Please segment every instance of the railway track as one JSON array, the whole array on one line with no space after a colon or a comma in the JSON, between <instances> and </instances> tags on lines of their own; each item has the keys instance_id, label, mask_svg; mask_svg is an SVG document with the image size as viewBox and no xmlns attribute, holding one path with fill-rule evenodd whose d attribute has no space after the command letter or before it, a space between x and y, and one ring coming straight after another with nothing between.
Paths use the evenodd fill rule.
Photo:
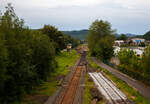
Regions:
<instances>
[{"instance_id":1,"label":"railway track","mask_svg":"<svg viewBox=\"0 0 150 104\"><path fill-rule=\"evenodd\" d=\"M78 93L78 92L80 81L81 74L82 66L78 66L70 83L68 86L67 90L65 92L61 101L60 100L60 104L74 104L75 99Z\"/></svg>"},{"instance_id":2,"label":"railway track","mask_svg":"<svg viewBox=\"0 0 150 104\"><path fill-rule=\"evenodd\" d=\"M108 101L107 104L131 104L128 101L127 97L113 84L115 83L113 83L102 75L101 73L96 73L95 70L97 70L92 68L92 67L86 58L87 52L87 50L85 50L80 51L81 56L79 60L75 66L75 67L72 72L71 77L68 77L68 82L63 84L59 93L55 98L55 99L52 104L82 104L83 102L83 97L82 99L84 89L81 85L80 87L81 82L82 84L85 83L81 81L83 81L84 74L85 70L82 69L86 69L86 73L87 72L91 72L89 74L93 80L94 82L97 86L97 88L99 91L106 99ZM92 100L91 104L97 104L97 103L99 99L97 98L96 98Z\"/></svg>"},{"instance_id":3,"label":"railway track","mask_svg":"<svg viewBox=\"0 0 150 104\"><path fill-rule=\"evenodd\" d=\"M85 68L86 60L86 53L84 50L81 54L80 60L76 68L72 78L69 82L65 89L61 95L62 96L58 98L60 99L56 99L59 100L55 102L58 102L55 104L77 104L76 100L77 101L78 101L78 97L80 92L79 91L80 86L80 82L83 70L84 66ZM77 103L79 104L81 104L81 103Z\"/></svg>"},{"instance_id":4,"label":"railway track","mask_svg":"<svg viewBox=\"0 0 150 104\"><path fill-rule=\"evenodd\" d=\"M111 81L106 78L100 73L99 73L93 72L95 73L89 73L89 74L93 80L95 84L96 84L98 89L102 95L106 98L109 104L130 104L128 101L127 97L114 85Z\"/></svg>"}]
</instances>

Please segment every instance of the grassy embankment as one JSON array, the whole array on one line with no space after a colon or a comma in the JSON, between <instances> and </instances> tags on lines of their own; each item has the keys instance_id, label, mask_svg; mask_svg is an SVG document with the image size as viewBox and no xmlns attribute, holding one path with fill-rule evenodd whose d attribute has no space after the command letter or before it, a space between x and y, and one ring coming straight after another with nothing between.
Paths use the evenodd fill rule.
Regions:
<instances>
[{"instance_id":1,"label":"grassy embankment","mask_svg":"<svg viewBox=\"0 0 150 104\"><path fill-rule=\"evenodd\" d=\"M58 86L57 87L58 82L62 76L64 76L68 74L70 70L71 66L72 68L73 66L79 57L79 53L78 55L77 52L74 50L71 51L73 52L61 52L58 56L57 54L56 59L58 66L56 70L53 74L51 74L49 79L48 81L43 83L40 87L36 88L35 92L32 95L33 100L32 102L31 95L29 95L30 97L28 98L28 95L26 101L28 104L41 104L43 103L39 103L40 101L38 102L38 99L34 99L34 96L38 95L39 96L46 96L46 97L50 96L57 90ZM33 101L36 100L37 100L37 101Z\"/></svg>"},{"instance_id":2,"label":"grassy embankment","mask_svg":"<svg viewBox=\"0 0 150 104\"><path fill-rule=\"evenodd\" d=\"M104 69L99 66L94 62L92 61L91 57L88 57L88 59L90 62L90 63L92 66L93 67L97 69L102 71L103 73L104 71L104 75L105 74L107 78L111 79L122 92L125 93L125 94L128 98L129 99L133 101L137 104L150 104L150 101L144 97L137 91L135 90L137 89L134 89L128 85L128 84L121 80L116 77L109 72L105 69Z\"/></svg>"},{"instance_id":3,"label":"grassy embankment","mask_svg":"<svg viewBox=\"0 0 150 104\"><path fill-rule=\"evenodd\" d=\"M93 96L91 94L90 89L93 88L94 84L93 82L88 81L88 75L86 73L85 78L85 84L84 97L84 104L90 104L91 100L92 102Z\"/></svg>"},{"instance_id":4,"label":"grassy embankment","mask_svg":"<svg viewBox=\"0 0 150 104\"><path fill-rule=\"evenodd\" d=\"M58 68L55 70L57 71L52 74L51 75L50 82L47 82L43 84L44 89L46 86L46 89L44 90L42 90L38 93L43 94L45 94L49 96L51 96L57 89L57 83L60 77L63 76L67 75L68 74L70 70L69 68L73 66L74 66L75 63L79 57L79 53L78 55L75 50L72 50L72 52L66 52L60 53L57 57L56 55L56 60L58 64Z\"/></svg>"}]
</instances>

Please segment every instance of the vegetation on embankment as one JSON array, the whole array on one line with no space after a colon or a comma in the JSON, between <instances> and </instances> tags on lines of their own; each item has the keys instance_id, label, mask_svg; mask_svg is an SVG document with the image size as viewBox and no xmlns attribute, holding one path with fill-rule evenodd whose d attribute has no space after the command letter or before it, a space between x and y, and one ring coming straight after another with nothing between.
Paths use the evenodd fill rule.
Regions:
<instances>
[{"instance_id":1,"label":"vegetation on embankment","mask_svg":"<svg viewBox=\"0 0 150 104\"><path fill-rule=\"evenodd\" d=\"M69 68L73 67L78 58L79 58L80 54L79 54L74 50L70 51L72 52L62 52L56 56L56 60L58 64L58 67L56 71L55 72L55 73L50 74L53 76L63 75L67 75L70 70Z\"/></svg>"},{"instance_id":2,"label":"vegetation on embankment","mask_svg":"<svg viewBox=\"0 0 150 104\"><path fill-rule=\"evenodd\" d=\"M136 53L131 50L127 50L127 49L122 50L118 53L118 57L120 61L120 63L118 67L118 71L119 70L124 73L132 77L137 80L139 80L143 82L148 85L150 85L150 70L149 66L150 62L150 47L147 47L144 52L142 56L140 57L139 57L134 54Z\"/></svg>"},{"instance_id":3,"label":"vegetation on embankment","mask_svg":"<svg viewBox=\"0 0 150 104\"><path fill-rule=\"evenodd\" d=\"M116 85L128 98L128 99L133 101L137 104L150 104L150 101L146 98L144 97L137 91L129 85L123 81L113 75L105 69L102 68L94 62L92 61L91 57L88 57L88 59L90 62L90 63L92 66L93 67L103 72L107 78L108 78L113 81Z\"/></svg>"},{"instance_id":4,"label":"vegetation on embankment","mask_svg":"<svg viewBox=\"0 0 150 104\"><path fill-rule=\"evenodd\" d=\"M50 74L50 78L49 78L48 82L43 83L41 86L41 90L39 90L39 94L51 96L57 89L57 85L59 80L63 77L65 77L70 71L72 67L73 69L73 67L75 63L79 57L79 53L78 55L77 52L74 50L70 51L72 52L63 52L59 53L56 57L57 67L55 71L55 72Z\"/></svg>"},{"instance_id":5,"label":"vegetation on embankment","mask_svg":"<svg viewBox=\"0 0 150 104\"><path fill-rule=\"evenodd\" d=\"M40 103L39 99L40 101L40 99L41 98L37 99L36 98L37 95L42 98L47 97L47 98L55 93L58 88L58 83L62 77L64 77L70 72L71 68L73 68L74 65L77 60L78 60L79 56L75 50L70 51L72 52L63 52L59 53L56 57L57 64L58 66L55 72L53 74L52 72L47 82L42 83L39 87L35 88L33 93L32 94L32 95L27 95L24 99L25 100L24 102L25 104L28 103L26 104L30 103L37 104L44 104L42 103L44 102ZM31 96L32 96L32 100L31 97ZM34 97L35 99L33 99Z\"/></svg>"},{"instance_id":6,"label":"vegetation on embankment","mask_svg":"<svg viewBox=\"0 0 150 104\"><path fill-rule=\"evenodd\" d=\"M93 88L94 84L92 81L88 81L89 78L87 77L89 77L86 73L85 78L85 83L84 96L83 98L84 100L83 99L84 103L82 104L90 104L93 98L92 93L91 95L90 89Z\"/></svg>"}]
</instances>

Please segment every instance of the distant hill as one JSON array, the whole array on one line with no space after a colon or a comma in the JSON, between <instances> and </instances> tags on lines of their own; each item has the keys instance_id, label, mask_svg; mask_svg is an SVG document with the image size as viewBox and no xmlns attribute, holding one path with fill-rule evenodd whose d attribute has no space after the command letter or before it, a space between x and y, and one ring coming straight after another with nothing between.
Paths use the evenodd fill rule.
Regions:
<instances>
[{"instance_id":1,"label":"distant hill","mask_svg":"<svg viewBox=\"0 0 150 104\"><path fill-rule=\"evenodd\" d=\"M81 30L67 31L62 31L64 34L69 35L70 35L81 40L85 40L86 37L88 33L88 30L84 29L85 30Z\"/></svg>"},{"instance_id":2,"label":"distant hill","mask_svg":"<svg viewBox=\"0 0 150 104\"><path fill-rule=\"evenodd\" d=\"M126 33L126 36L129 37L135 37L136 35L137 34Z\"/></svg>"},{"instance_id":3,"label":"distant hill","mask_svg":"<svg viewBox=\"0 0 150 104\"><path fill-rule=\"evenodd\" d=\"M133 37L138 36L136 34L126 33L122 33L124 34L128 37ZM115 35L118 37L122 35L120 34Z\"/></svg>"},{"instance_id":4,"label":"distant hill","mask_svg":"<svg viewBox=\"0 0 150 104\"><path fill-rule=\"evenodd\" d=\"M64 34L69 35L70 35L81 40L85 40L86 37L88 33L88 30L84 29L85 30L80 30L66 31L62 31ZM124 34L128 37L137 37L142 38L142 36L140 35L138 35L130 33L128 33ZM116 37L120 37L122 35L120 34L116 34ZM147 34L150 34L150 30L149 33L145 34L145 38L147 38L148 37ZM150 35L149 37L150 38Z\"/></svg>"}]
</instances>

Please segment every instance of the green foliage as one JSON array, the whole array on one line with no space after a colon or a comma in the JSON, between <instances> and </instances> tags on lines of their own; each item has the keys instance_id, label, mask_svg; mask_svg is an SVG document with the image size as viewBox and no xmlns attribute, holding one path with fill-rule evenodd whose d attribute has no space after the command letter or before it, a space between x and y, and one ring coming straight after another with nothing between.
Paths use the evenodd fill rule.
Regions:
<instances>
[{"instance_id":1,"label":"green foliage","mask_svg":"<svg viewBox=\"0 0 150 104\"><path fill-rule=\"evenodd\" d=\"M143 42L142 42L138 45L141 47L145 47L147 45Z\"/></svg>"},{"instance_id":2,"label":"green foliage","mask_svg":"<svg viewBox=\"0 0 150 104\"><path fill-rule=\"evenodd\" d=\"M42 30L43 33L48 36L53 43L56 49L57 54L60 50L65 48L66 44L65 43L65 39L63 38L65 38L63 34L54 27L49 25L44 25L43 29Z\"/></svg>"},{"instance_id":3,"label":"green foliage","mask_svg":"<svg viewBox=\"0 0 150 104\"><path fill-rule=\"evenodd\" d=\"M49 25L45 25L41 30L43 33L44 34L48 36L56 49L56 53L60 52L60 50L65 49L68 43L71 43L73 47L75 47L80 44L80 40L70 37L72 36L65 35L53 26Z\"/></svg>"},{"instance_id":4,"label":"green foliage","mask_svg":"<svg viewBox=\"0 0 150 104\"><path fill-rule=\"evenodd\" d=\"M105 37L102 39L100 39L96 45L95 50L97 58L98 57L103 60L104 59L105 60L109 59L113 56L114 52L113 54L113 49L112 44L113 46L113 41L114 41L112 37L108 36L109 37Z\"/></svg>"},{"instance_id":5,"label":"green foliage","mask_svg":"<svg viewBox=\"0 0 150 104\"><path fill-rule=\"evenodd\" d=\"M147 40L150 40L150 31L149 31L143 35L143 38Z\"/></svg>"},{"instance_id":6,"label":"green foliage","mask_svg":"<svg viewBox=\"0 0 150 104\"><path fill-rule=\"evenodd\" d=\"M142 58L142 62L143 68L144 73L143 74L148 77L150 77L150 66L149 68L150 62L150 46L146 48L144 52L144 54Z\"/></svg>"},{"instance_id":7,"label":"green foliage","mask_svg":"<svg viewBox=\"0 0 150 104\"><path fill-rule=\"evenodd\" d=\"M16 101L21 101L23 96L27 93L31 93L32 89L37 86L41 84L41 82L47 81L48 78L53 75L52 73L56 72L57 63L55 59L55 55L62 49L66 48L66 44L71 43L75 46L79 44L79 41L75 39L70 36L65 35L59 31L54 27L49 25L45 25L43 29L37 30L32 30L25 26L23 20L17 17L11 4L7 5L5 13L1 14L0 15L0 103L3 104L12 104Z\"/></svg>"},{"instance_id":8,"label":"green foliage","mask_svg":"<svg viewBox=\"0 0 150 104\"><path fill-rule=\"evenodd\" d=\"M72 52L63 52L59 53L56 57L57 65L57 67L54 73L50 73L50 75L53 77L50 77L48 82L42 84L39 90L38 91L39 93L38 94L46 95L49 96L53 94L57 89L57 84L59 83L57 83L59 80L60 79L56 77L67 75L70 70L69 67L72 67L75 63L79 57L79 53L78 55L75 50L72 50Z\"/></svg>"},{"instance_id":9,"label":"green foliage","mask_svg":"<svg viewBox=\"0 0 150 104\"><path fill-rule=\"evenodd\" d=\"M40 98L38 102L38 99L36 98L37 94L38 96L47 97L53 95L58 89L58 84L61 78L62 78L66 75L67 75L70 70L70 67L73 67L75 63L79 57L79 54L74 50L70 51L72 52L62 52L64 51L60 52L57 56L56 54L57 67L56 70L52 73L50 73L51 78L50 76L48 79L48 81L41 83L40 86L35 87L32 93L25 96L23 102L23 104L33 104L31 103L35 104L39 103L41 104L41 103L43 104L44 102L45 101L41 102L40 102ZM19 104L21 104L20 102Z\"/></svg>"},{"instance_id":10,"label":"green foliage","mask_svg":"<svg viewBox=\"0 0 150 104\"><path fill-rule=\"evenodd\" d=\"M108 21L96 20L97 21L93 22L94 23L90 26L87 39L88 40L88 44L91 54L98 57L103 60L109 60L113 55L113 45L115 37L115 31L111 29L111 27L110 23L106 22Z\"/></svg>"},{"instance_id":11,"label":"green foliage","mask_svg":"<svg viewBox=\"0 0 150 104\"><path fill-rule=\"evenodd\" d=\"M124 34L120 34L122 35L118 37L117 40L122 40L126 41L127 40L127 36Z\"/></svg>"},{"instance_id":12,"label":"green foliage","mask_svg":"<svg viewBox=\"0 0 150 104\"><path fill-rule=\"evenodd\" d=\"M65 37L66 40L64 41L68 44L69 43L71 43L73 48L79 45L81 42L79 39L73 38L73 37L69 35L65 35L66 39Z\"/></svg>"},{"instance_id":13,"label":"green foliage","mask_svg":"<svg viewBox=\"0 0 150 104\"><path fill-rule=\"evenodd\" d=\"M56 60L58 64L58 67L56 71L54 72L56 73L52 73L52 76L59 75L64 75L68 74L69 70L69 67L73 66L78 58L79 58L79 55L75 52L77 51L73 50L70 52L61 52L61 53L57 55Z\"/></svg>"},{"instance_id":14,"label":"green foliage","mask_svg":"<svg viewBox=\"0 0 150 104\"><path fill-rule=\"evenodd\" d=\"M56 67L55 54L55 50L52 43L49 38L45 35L38 31L32 31L25 27L24 24L23 20L20 20L16 15L10 3L6 8L6 12L1 16L0 17L1 18L0 23L0 103L3 104L12 104L16 100L21 100L22 96L26 93L28 93L32 90L34 86L39 85L42 81L46 81L50 74L50 73L55 72L54 71Z\"/></svg>"},{"instance_id":15,"label":"green foliage","mask_svg":"<svg viewBox=\"0 0 150 104\"><path fill-rule=\"evenodd\" d=\"M118 57L120 61L120 65L119 68L125 71L125 70L129 70L134 72L135 73L140 73L141 71L141 59L137 56L136 55L132 50L122 49L124 50L122 50L118 53Z\"/></svg>"},{"instance_id":16,"label":"green foliage","mask_svg":"<svg viewBox=\"0 0 150 104\"><path fill-rule=\"evenodd\" d=\"M118 53L118 57L119 59L121 64L129 65L131 62L131 60L134 56L135 58L135 53L131 50L127 50L126 48L122 50Z\"/></svg>"},{"instance_id":17,"label":"green foliage","mask_svg":"<svg viewBox=\"0 0 150 104\"><path fill-rule=\"evenodd\" d=\"M79 40L77 40L69 36L64 35L63 33L59 31L54 27L49 25L45 25L43 29L39 30L32 30L27 28L29 27L24 26L24 20L20 19L17 17L11 4L7 5L5 13L1 14L0 15L0 103L3 104L12 104L16 101L21 101L23 96L27 93L31 93L32 89L43 82L48 80L50 76L54 75L52 73L56 72L57 63L55 59L55 57L56 53L60 52L60 50L64 49L68 43L72 43L73 47L78 45L79 44Z\"/></svg>"},{"instance_id":18,"label":"green foliage","mask_svg":"<svg viewBox=\"0 0 150 104\"><path fill-rule=\"evenodd\" d=\"M118 55L118 57L120 61L120 65L118 67L119 70L138 80L139 80L147 84L150 84L150 77L149 79L150 73L149 69L150 59L150 49L149 47L147 48L146 49L143 56L141 58L135 55L135 53L133 51L125 49L120 51Z\"/></svg>"},{"instance_id":19,"label":"green foliage","mask_svg":"<svg viewBox=\"0 0 150 104\"><path fill-rule=\"evenodd\" d=\"M88 81L88 75L85 75L85 84L86 86L85 87L83 99L84 98L83 102L84 100L84 104L90 104L93 98L93 97L90 90L92 90L90 89L94 87L94 83L92 81Z\"/></svg>"}]
</instances>

